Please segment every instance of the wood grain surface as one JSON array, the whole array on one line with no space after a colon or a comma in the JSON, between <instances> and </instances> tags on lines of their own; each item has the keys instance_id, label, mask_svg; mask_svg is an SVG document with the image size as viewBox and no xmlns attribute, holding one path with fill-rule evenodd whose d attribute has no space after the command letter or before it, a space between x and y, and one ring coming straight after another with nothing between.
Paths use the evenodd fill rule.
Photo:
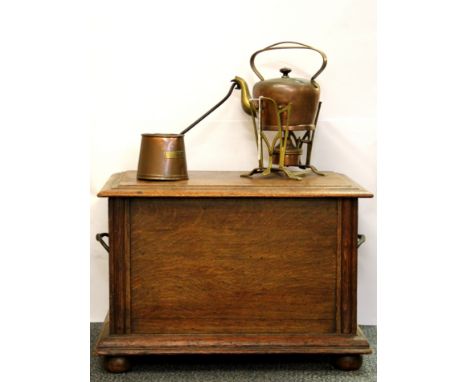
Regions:
<instances>
[{"instance_id":1,"label":"wood grain surface","mask_svg":"<svg viewBox=\"0 0 468 382\"><path fill-rule=\"evenodd\" d=\"M374 196L345 175L327 171L325 176L321 176L311 173L304 177L301 181L293 180L274 174L265 177L261 176L246 178L240 176L244 172L228 171L195 171L189 172L189 179L177 181L153 181L137 180L135 171L126 171L112 176L99 193L99 197L273 197L306 197L310 198L323 197L351 197L368 198Z\"/></svg>"},{"instance_id":2,"label":"wood grain surface","mask_svg":"<svg viewBox=\"0 0 468 382\"><path fill-rule=\"evenodd\" d=\"M110 335L109 330L109 324L106 318L95 351L96 355L136 355L159 354L218 354L225 353L232 354L239 353L243 354L256 353L266 354L271 353L348 354L370 354L372 351L367 340L358 326L356 335L331 335L327 334L303 335L280 334L274 335L216 335L212 334L160 335L135 334L129 335Z\"/></svg>"},{"instance_id":3,"label":"wood grain surface","mask_svg":"<svg viewBox=\"0 0 468 382\"><path fill-rule=\"evenodd\" d=\"M188 181L166 182L137 181L134 170L112 175L98 196L109 196L109 268L110 302L109 319L96 346L97 354L113 357L112 365L119 366L118 357L143 354L201 353L305 353L342 354L342 368L356 366L358 357L349 356L370 353L369 344L357 326L357 264L358 198L373 195L342 174L329 173L324 177L309 174L302 182L276 177L240 178L240 172L192 172Z\"/></svg>"},{"instance_id":4,"label":"wood grain surface","mask_svg":"<svg viewBox=\"0 0 468 382\"><path fill-rule=\"evenodd\" d=\"M109 269L109 291L110 305L109 312L111 333L118 334L129 333L130 329L130 317L128 313L130 306L130 247L129 200L124 198L113 198L109 200L109 226L110 238L109 242L110 246Z\"/></svg>"},{"instance_id":5,"label":"wood grain surface","mask_svg":"<svg viewBox=\"0 0 468 382\"><path fill-rule=\"evenodd\" d=\"M336 297L337 200L319 199L312 201L305 199L244 199L240 202L235 199L131 199L131 287L132 333L326 333L335 331Z\"/></svg>"}]
</instances>

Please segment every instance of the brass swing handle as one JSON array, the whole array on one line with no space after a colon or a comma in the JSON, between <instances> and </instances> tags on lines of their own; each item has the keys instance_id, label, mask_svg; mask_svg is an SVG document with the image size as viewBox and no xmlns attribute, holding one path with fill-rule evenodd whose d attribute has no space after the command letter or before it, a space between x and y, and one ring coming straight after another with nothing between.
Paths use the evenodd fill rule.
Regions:
<instances>
[{"instance_id":1,"label":"brass swing handle","mask_svg":"<svg viewBox=\"0 0 468 382\"><path fill-rule=\"evenodd\" d=\"M102 245L107 252L111 251L110 250L109 245L102 239L105 237L107 237L109 240L109 234L107 233L98 233L96 236L96 240Z\"/></svg>"},{"instance_id":2,"label":"brass swing handle","mask_svg":"<svg viewBox=\"0 0 468 382\"><path fill-rule=\"evenodd\" d=\"M96 239L104 248L108 253L110 249L109 246L103 239L105 237L109 238L109 234L107 233L100 233L96 235ZM359 248L366 240L366 236L362 234L358 234L357 237L357 248Z\"/></svg>"},{"instance_id":3,"label":"brass swing handle","mask_svg":"<svg viewBox=\"0 0 468 382\"><path fill-rule=\"evenodd\" d=\"M318 52L321 56L323 61L322 65L318 71L311 77L311 83L314 83L315 78L317 78L320 73L324 70L327 64L327 57L325 53L315 48L308 45L297 42L289 41L283 41L285 42L280 42L270 45L265 48L255 52L250 59L250 65L252 69L257 76L262 81L264 81L264 78L257 69L254 62L257 55L260 53L271 50L286 49L307 49L312 50ZM278 46L283 44L294 44L297 46Z\"/></svg>"},{"instance_id":4,"label":"brass swing handle","mask_svg":"<svg viewBox=\"0 0 468 382\"><path fill-rule=\"evenodd\" d=\"M366 236L362 234L358 234L357 237L357 248L359 248L366 240Z\"/></svg>"}]
</instances>

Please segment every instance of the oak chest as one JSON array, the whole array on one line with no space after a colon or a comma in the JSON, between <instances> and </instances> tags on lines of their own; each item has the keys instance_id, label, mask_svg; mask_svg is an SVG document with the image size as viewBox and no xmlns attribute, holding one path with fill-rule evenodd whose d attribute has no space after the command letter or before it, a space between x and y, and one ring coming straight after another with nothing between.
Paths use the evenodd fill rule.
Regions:
<instances>
[{"instance_id":1,"label":"oak chest","mask_svg":"<svg viewBox=\"0 0 468 382\"><path fill-rule=\"evenodd\" d=\"M337 367L344 369L358 369L362 361L361 354L370 353L369 345L356 323L357 259L358 233L357 228L358 198L373 196L344 175L329 172L324 176L310 175L299 182L275 176L262 178L241 178L239 172L190 172L188 181L168 182L138 181L134 171L114 174L97 196L109 198L109 254L110 310L96 347L96 353L105 357L107 370L116 372L125 371L130 367L128 356L149 354L200 353L301 353L334 354Z\"/></svg>"}]
</instances>

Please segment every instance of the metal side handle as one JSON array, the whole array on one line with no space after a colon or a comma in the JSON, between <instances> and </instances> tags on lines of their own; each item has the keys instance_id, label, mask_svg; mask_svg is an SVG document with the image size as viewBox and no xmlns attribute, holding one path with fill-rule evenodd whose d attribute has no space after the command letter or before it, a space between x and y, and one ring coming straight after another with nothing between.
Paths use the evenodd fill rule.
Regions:
<instances>
[{"instance_id":1,"label":"metal side handle","mask_svg":"<svg viewBox=\"0 0 468 382\"><path fill-rule=\"evenodd\" d=\"M110 250L109 245L102 239L105 237L107 237L109 240L109 234L107 233L100 233L96 234L96 239L104 248L108 253Z\"/></svg>"},{"instance_id":2,"label":"metal side handle","mask_svg":"<svg viewBox=\"0 0 468 382\"><path fill-rule=\"evenodd\" d=\"M366 240L366 236L362 234L358 234L357 237L357 248L359 248Z\"/></svg>"}]
</instances>

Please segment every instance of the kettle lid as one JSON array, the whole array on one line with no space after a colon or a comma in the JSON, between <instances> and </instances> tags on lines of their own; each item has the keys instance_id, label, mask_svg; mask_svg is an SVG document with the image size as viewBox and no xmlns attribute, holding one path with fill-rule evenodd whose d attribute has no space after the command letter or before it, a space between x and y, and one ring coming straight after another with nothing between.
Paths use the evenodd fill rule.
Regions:
<instances>
[{"instance_id":1,"label":"kettle lid","mask_svg":"<svg viewBox=\"0 0 468 382\"><path fill-rule=\"evenodd\" d=\"M311 84L310 80L306 79L289 77L289 72L290 74L293 70L287 67L284 67L279 70L282 75L281 77L274 78L261 81L260 82L271 84L286 84L292 86L301 86L305 85L307 86L311 86Z\"/></svg>"}]
</instances>

